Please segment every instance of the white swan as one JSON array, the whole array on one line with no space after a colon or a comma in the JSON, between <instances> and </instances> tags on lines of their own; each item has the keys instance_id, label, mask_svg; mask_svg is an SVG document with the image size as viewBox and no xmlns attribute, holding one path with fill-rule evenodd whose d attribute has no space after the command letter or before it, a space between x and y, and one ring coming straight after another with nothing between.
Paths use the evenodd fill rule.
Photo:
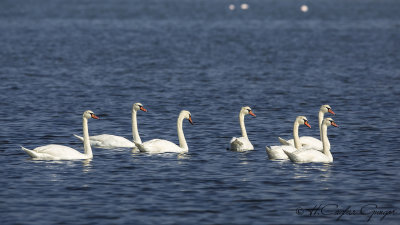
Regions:
<instances>
[{"instance_id":1,"label":"white swan","mask_svg":"<svg viewBox=\"0 0 400 225\"><path fill-rule=\"evenodd\" d=\"M233 137L230 142L230 150L235 151L243 152L244 151L253 150L254 148L248 138L244 122L244 117L249 114L255 117L257 116L252 112L252 109L248 106L246 106L241 108L239 115L239 119L242 135L242 137Z\"/></svg>"},{"instance_id":2,"label":"white swan","mask_svg":"<svg viewBox=\"0 0 400 225\"><path fill-rule=\"evenodd\" d=\"M300 142L303 148L304 147L316 149L322 151L323 147L322 142L322 138L321 125L324 118L324 114L329 112L333 115L335 115L335 113L334 113L329 105L322 105L320 108L318 116L320 136L320 139L315 138L310 136L304 136L300 137ZM281 144L286 145L294 146L294 139L286 140L279 137L278 138Z\"/></svg>"},{"instance_id":3,"label":"white swan","mask_svg":"<svg viewBox=\"0 0 400 225\"><path fill-rule=\"evenodd\" d=\"M127 139L123 137L114 135L106 134L101 134L103 135L90 136L90 142L91 146L98 148L136 148L135 144ZM143 106L141 103L135 103L132 107L132 118L131 116L132 124L132 128L133 138L134 142L141 143L142 143L138 132L137 123L137 111L141 110L142 111L147 112L147 111ZM84 138L74 134L74 136L78 138L82 141L84 141Z\"/></svg>"},{"instance_id":4,"label":"white swan","mask_svg":"<svg viewBox=\"0 0 400 225\"><path fill-rule=\"evenodd\" d=\"M160 139L155 139L142 143L137 143L135 142L136 147L142 152L146 152L154 154L157 153L173 152L178 153L187 153L188 151L188 146L183 132L182 125L184 119L187 119L193 126L193 124L190 112L185 110L182 110L179 115L177 121L177 130L179 142L179 146L169 141Z\"/></svg>"},{"instance_id":5,"label":"white swan","mask_svg":"<svg viewBox=\"0 0 400 225\"><path fill-rule=\"evenodd\" d=\"M277 159L288 159L288 156L285 154L284 149L289 152L293 152L302 147L300 143L298 132L299 125L303 124L310 128L311 128L306 117L304 116L297 116L293 126L293 134L295 147L289 145L273 146L269 146L271 147L266 146L266 151L270 160Z\"/></svg>"},{"instance_id":6,"label":"white swan","mask_svg":"<svg viewBox=\"0 0 400 225\"><path fill-rule=\"evenodd\" d=\"M34 159L43 160L62 160L85 159L89 159L93 158L92 150L89 141L88 122L88 118L99 119L92 111L88 110L83 113L83 125L84 147L84 152L83 154L76 150L72 148L65 146L52 144L43 146L30 150L21 146L22 150L24 150L28 155Z\"/></svg>"},{"instance_id":7,"label":"white swan","mask_svg":"<svg viewBox=\"0 0 400 225\"><path fill-rule=\"evenodd\" d=\"M333 162L333 157L330 151L330 143L327 134L327 127L330 126L338 127L338 126L334 121L332 118L327 118L323 120L323 121L321 129L323 129L322 130L323 152L313 149L303 149L292 152L284 150L284 151L292 162L301 163L317 162L320 163L329 163Z\"/></svg>"}]
</instances>

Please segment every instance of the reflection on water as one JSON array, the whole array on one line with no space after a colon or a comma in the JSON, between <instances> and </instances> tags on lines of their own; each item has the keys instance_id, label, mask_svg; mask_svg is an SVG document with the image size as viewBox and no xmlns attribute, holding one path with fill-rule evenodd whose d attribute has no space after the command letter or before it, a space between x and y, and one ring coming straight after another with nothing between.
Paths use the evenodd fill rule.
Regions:
<instances>
[{"instance_id":1,"label":"reflection on water","mask_svg":"<svg viewBox=\"0 0 400 225\"><path fill-rule=\"evenodd\" d=\"M250 151L248 152L241 152L239 153L238 151L238 157L240 161L240 165L241 164L245 165L249 163L248 159L247 154L249 154L252 152Z\"/></svg>"},{"instance_id":2,"label":"reflection on water","mask_svg":"<svg viewBox=\"0 0 400 225\"><path fill-rule=\"evenodd\" d=\"M297 179L310 178L316 177L321 178L322 181L329 181L329 180L331 173L331 169L334 165L330 163L323 164L305 163L303 164L299 163L297 164L293 164L293 170L296 172L293 174L293 178Z\"/></svg>"},{"instance_id":3,"label":"reflection on water","mask_svg":"<svg viewBox=\"0 0 400 225\"><path fill-rule=\"evenodd\" d=\"M191 158L190 154L186 153L180 153L182 154L177 154L177 159L182 160L187 160ZM178 163L182 163L180 160Z\"/></svg>"},{"instance_id":4,"label":"reflection on water","mask_svg":"<svg viewBox=\"0 0 400 225\"><path fill-rule=\"evenodd\" d=\"M92 168L92 163L91 165L92 159L87 159L82 161L83 165L83 172L86 173L90 172L90 171Z\"/></svg>"}]
</instances>

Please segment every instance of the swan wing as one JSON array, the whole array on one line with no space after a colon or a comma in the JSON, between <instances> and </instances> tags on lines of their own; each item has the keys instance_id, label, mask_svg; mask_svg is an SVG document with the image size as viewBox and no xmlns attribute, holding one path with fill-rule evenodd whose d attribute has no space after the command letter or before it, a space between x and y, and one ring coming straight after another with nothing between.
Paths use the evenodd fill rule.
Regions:
<instances>
[{"instance_id":1,"label":"swan wing","mask_svg":"<svg viewBox=\"0 0 400 225\"><path fill-rule=\"evenodd\" d=\"M76 150L67 146L66 146L51 144L52 145L47 145L38 147L32 150L27 149L22 147L23 150L34 159L49 160L59 160L80 159L86 159L87 157L83 154Z\"/></svg>"},{"instance_id":2,"label":"swan wing","mask_svg":"<svg viewBox=\"0 0 400 225\"><path fill-rule=\"evenodd\" d=\"M315 149L321 151L323 150L323 146L321 141L316 138L309 136L304 136L300 137L300 142L302 146L303 147ZM278 137L279 141L282 145L287 145L294 146L294 139L285 140L285 139Z\"/></svg>"},{"instance_id":3,"label":"swan wing","mask_svg":"<svg viewBox=\"0 0 400 225\"><path fill-rule=\"evenodd\" d=\"M269 159L274 160L281 160L288 159L288 157L285 153L284 151L285 149L289 152L293 152L297 150L297 149L292 146L289 146L284 145L280 146L269 146L271 147L266 146L266 151L269 158Z\"/></svg>"},{"instance_id":4,"label":"swan wing","mask_svg":"<svg viewBox=\"0 0 400 225\"><path fill-rule=\"evenodd\" d=\"M317 150L321 151L323 150L323 146L321 141L319 139L309 136L302 136L301 138L300 136L300 141L303 147L316 149Z\"/></svg>"},{"instance_id":5,"label":"swan wing","mask_svg":"<svg viewBox=\"0 0 400 225\"><path fill-rule=\"evenodd\" d=\"M230 150L235 151L239 151L239 152L251 150L254 150L254 148L252 144L251 143L248 138L244 137L238 137L240 138L233 137L230 142Z\"/></svg>"},{"instance_id":6,"label":"swan wing","mask_svg":"<svg viewBox=\"0 0 400 225\"><path fill-rule=\"evenodd\" d=\"M107 134L103 134L101 135L91 136L89 137L91 146L99 148L134 148L135 144L127 139L123 137L114 135ZM74 134L74 136L83 141L83 138L79 136Z\"/></svg>"},{"instance_id":7,"label":"swan wing","mask_svg":"<svg viewBox=\"0 0 400 225\"><path fill-rule=\"evenodd\" d=\"M171 152L179 153L183 153L189 151L180 147L174 143L166 140L158 139L154 139L149 141L148 141L141 144L135 143L141 152L145 152L153 154Z\"/></svg>"},{"instance_id":8,"label":"swan wing","mask_svg":"<svg viewBox=\"0 0 400 225\"><path fill-rule=\"evenodd\" d=\"M289 141L284 139L280 137L278 137L279 142L283 145L289 145L294 146L294 142L293 139L289 140Z\"/></svg>"},{"instance_id":9,"label":"swan wing","mask_svg":"<svg viewBox=\"0 0 400 225\"><path fill-rule=\"evenodd\" d=\"M301 163L319 162L326 163L332 162L325 154L317 150L313 149L303 149L292 152L291 152L284 150L284 151L292 162Z\"/></svg>"},{"instance_id":10,"label":"swan wing","mask_svg":"<svg viewBox=\"0 0 400 225\"><path fill-rule=\"evenodd\" d=\"M103 135L90 136L91 145L95 147L106 148L119 148L117 147L126 148L131 148L135 147L135 144L127 139L123 137L119 136L106 134L101 134Z\"/></svg>"}]
</instances>

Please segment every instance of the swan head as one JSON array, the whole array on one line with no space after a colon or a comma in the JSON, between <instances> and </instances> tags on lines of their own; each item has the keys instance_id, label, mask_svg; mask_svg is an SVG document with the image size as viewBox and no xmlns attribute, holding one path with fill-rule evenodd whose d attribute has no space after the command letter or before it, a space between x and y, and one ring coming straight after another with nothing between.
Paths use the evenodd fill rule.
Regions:
<instances>
[{"instance_id":1,"label":"swan head","mask_svg":"<svg viewBox=\"0 0 400 225\"><path fill-rule=\"evenodd\" d=\"M194 125L194 124L192 120L191 114L190 112L186 110L182 110L180 113L180 117L182 117L186 119L193 125Z\"/></svg>"},{"instance_id":2,"label":"swan head","mask_svg":"<svg viewBox=\"0 0 400 225\"><path fill-rule=\"evenodd\" d=\"M333 115L335 115L335 113L334 113L329 105L322 105L320 109L320 111L322 111L324 113L328 113L328 112Z\"/></svg>"},{"instance_id":3,"label":"swan head","mask_svg":"<svg viewBox=\"0 0 400 225\"><path fill-rule=\"evenodd\" d=\"M325 124L327 126L331 126L338 127L338 126L332 118L325 118L323 122L323 124Z\"/></svg>"},{"instance_id":4,"label":"swan head","mask_svg":"<svg viewBox=\"0 0 400 225\"><path fill-rule=\"evenodd\" d=\"M98 119L100 118L96 116L91 110L88 110L83 113L83 117L87 119L93 118L94 119Z\"/></svg>"},{"instance_id":5,"label":"swan head","mask_svg":"<svg viewBox=\"0 0 400 225\"><path fill-rule=\"evenodd\" d=\"M303 124L310 128L311 128L310 123L309 125L308 119L304 116L299 116L296 118L296 122L300 125L304 125Z\"/></svg>"},{"instance_id":6,"label":"swan head","mask_svg":"<svg viewBox=\"0 0 400 225\"><path fill-rule=\"evenodd\" d=\"M246 107L242 107L241 112L242 114L247 115L249 114L253 116L253 117L257 117L256 116L252 111L252 109L248 106L244 106Z\"/></svg>"},{"instance_id":7,"label":"swan head","mask_svg":"<svg viewBox=\"0 0 400 225\"><path fill-rule=\"evenodd\" d=\"M134 103L132 109L133 111L137 111L141 110L142 111L147 112L147 108L146 110L141 103Z\"/></svg>"}]
</instances>

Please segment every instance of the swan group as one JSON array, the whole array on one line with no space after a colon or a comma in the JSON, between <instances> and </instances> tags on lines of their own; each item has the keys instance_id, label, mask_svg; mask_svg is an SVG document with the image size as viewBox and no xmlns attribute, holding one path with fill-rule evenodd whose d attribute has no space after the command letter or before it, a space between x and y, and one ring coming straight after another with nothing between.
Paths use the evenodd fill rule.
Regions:
<instances>
[{"instance_id":1,"label":"swan group","mask_svg":"<svg viewBox=\"0 0 400 225\"><path fill-rule=\"evenodd\" d=\"M322 132L323 152L319 151L316 149L300 149L296 151L292 152L285 149L284 150L284 151L292 162L301 163L308 163L312 162L323 163L329 163L333 162L333 157L330 151L330 143L327 134L327 127L330 126L338 127L338 126L332 118L327 118L323 120L321 128Z\"/></svg>"},{"instance_id":2,"label":"swan group","mask_svg":"<svg viewBox=\"0 0 400 225\"><path fill-rule=\"evenodd\" d=\"M288 159L287 153L286 155L284 151L285 150L288 152L293 152L302 147L298 133L299 126L304 124L305 125L310 128L311 128L307 118L304 116L298 116L295 121L293 126L293 130L294 146L288 145L274 146L270 146L270 147L266 146L266 151L270 159Z\"/></svg>"},{"instance_id":3,"label":"swan group","mask_svg":"<svg viewBox=\"0 0 400 225\"><path fill-rule=\"evenodd\" d=\"M143 106L143 104L139 103L135 103L132 107L132 119L131 117L132 126L133 142L123 137L114 135L106 134L98 135L89 137L90 141L90 145L93 147L100 148L135 148L135 144L133 143L142 143L138 132L137 121L137 112L140 110L144 112L148 112L147 111ZM84 138L75 134L73 135L82 141L84 141Z\"/></svg>"},{"instance_id":4,"label":"swan group","mask_svg":"<svg viewBox=\"0 0 400 225\"><path fill-rule=\"evenodd\" d=\"M320 108L318 116L318 120L320 135L320 140L313 137L307 136L303 136L299 138L299 144L303 147L308 147L318 149L322 151L323 148L322 143L322 138L321 125L324 118L324 114L328 113L328 112L333 115L335 115L335 114L332 110L332 108L328 105L322 105ZM294 141L294 139L286 140L279 137L278 138L281 144L286 145L295 146ZM298 148L298 147L299 146L295 147Z\"/></svg>"},{"instance_id":5,"label":"swan group","mask_svg":"<svg viewBox=\"0 0 400 225\"><path fill-rule=\"evenodd\" d=\"M105 134L93 136L89 136L88 125L88 119L99 119L92 111L88 110L84 112L82 118L83 136L73 135L83 141L84 154L72 148L65 146L52 144L39 147L31 150L21 146L22 150L26 152L32 159L47 160L62 160L89 159L93 158L92 147L109 149L116 148L129 148L136 149L143 152L154 154L170 152L175 153L186 153L190 151L183 132L183 122L186 118L193 126L192 116L190 112L186 110L182 110L179 114L177 121L177 133L179 141L179 145L169 141L161 139L153 139L142 143L138 130L137 115L138 111L148 112L141 103L134 103L132 107L132 115L131 119L133 140L132 141L120 136ZM332 118L323 118L325 113L335 114L329 105L322 105L319 112L320 140L307 136L299 137L298 131L301 124L311 128L308 119L304 116L298 116L294 122L293 127L293 139L287 140L278 138L282 145L278 146L266 146L266 153L271 160L285 160L289 159L293 162L298 163L316 162L325 163L333 162L333 157L330 151L330 143L327 134L327 127L330 126L338 127ZM255 149L248 137L244 122L245 115L256 116L249 106L243 106L239 113L239 121L242 137L234 137L231 139L229 149L233 151L243 152Z\"/></svg>"}]
</instances>

